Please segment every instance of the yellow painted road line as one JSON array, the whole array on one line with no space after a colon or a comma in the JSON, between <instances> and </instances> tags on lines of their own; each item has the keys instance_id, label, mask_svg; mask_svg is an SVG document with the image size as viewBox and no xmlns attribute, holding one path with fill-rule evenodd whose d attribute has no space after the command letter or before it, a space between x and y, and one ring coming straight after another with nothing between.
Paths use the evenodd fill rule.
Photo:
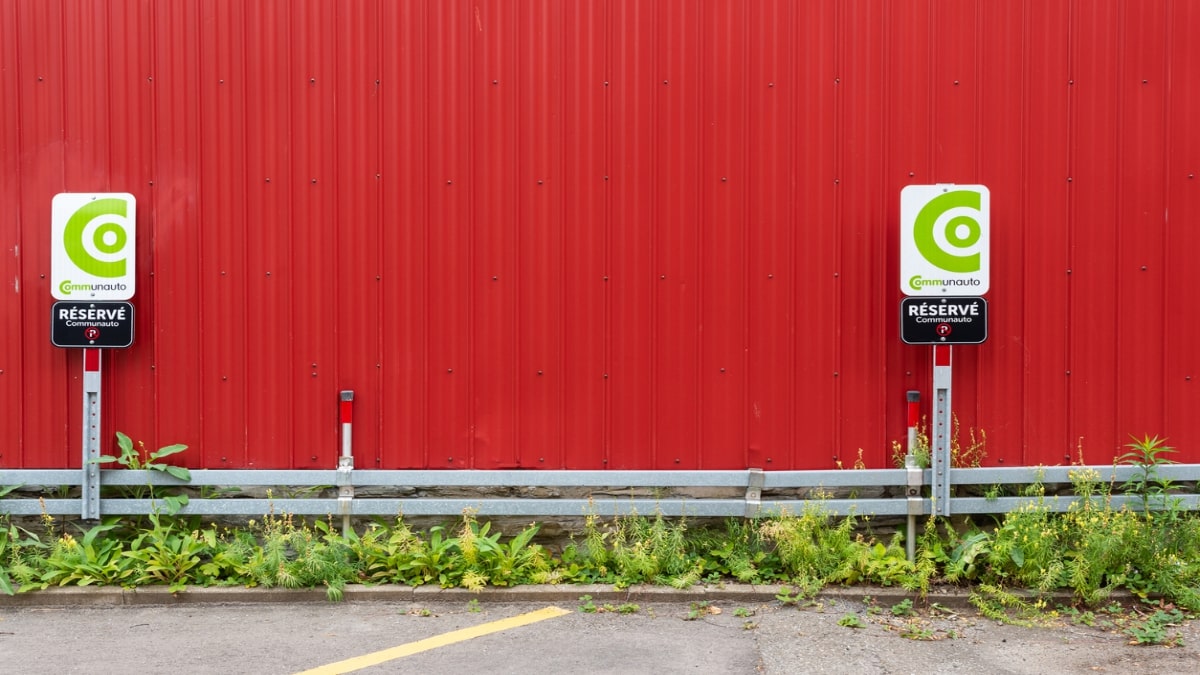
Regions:
<instances>
[{"instance_id":1,"label":"yellow painted road line","mask_svg":"<svg viewBox=\"0 0 1200 675\"><path fill-rule=\"evenodd\" d=\"M554 606L496 621L458 630L323 666L302 672L297 675L338 675L351 672L396 659L478 637L558 617L572 612Z\"/></svg>"}]
</instances>

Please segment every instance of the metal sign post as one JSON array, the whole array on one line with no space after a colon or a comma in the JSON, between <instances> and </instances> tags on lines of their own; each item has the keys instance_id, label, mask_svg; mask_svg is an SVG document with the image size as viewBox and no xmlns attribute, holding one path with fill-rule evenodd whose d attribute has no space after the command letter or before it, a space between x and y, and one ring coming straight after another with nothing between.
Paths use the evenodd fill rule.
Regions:
<instances>
[{"instance_id":1,"label":"metal sign post","mask_svg":"<svg viewBox=\"0 0 1200 675\"><path fill-rule=\"evenodd\" d=\"M81 517L86 521L100 518L100 469L98 461L100 454L101 398L102 368L102 350L95 348L84 348L83 353L84 372L83 377L83 476L81 502Z\"/></svg>"},{"instance_id":2,"label":"metal sign post","mask_svg":"<svg viewBox=\"0 0 1200 675\"><path fill-rule=\"evenodd\" d=\"M932 474L932 491L934 515L946 517L950 515L951 432L952 345L933 345L933 353L934 427L932 431L931 448L933 470Z\"/></svg>"}]
</instances>

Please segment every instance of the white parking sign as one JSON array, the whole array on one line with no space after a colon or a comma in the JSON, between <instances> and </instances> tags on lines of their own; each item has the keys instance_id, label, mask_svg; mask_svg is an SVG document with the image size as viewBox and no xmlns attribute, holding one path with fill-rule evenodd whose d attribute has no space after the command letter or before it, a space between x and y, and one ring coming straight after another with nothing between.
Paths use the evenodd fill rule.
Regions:
<instances>
[{"instance_id":1,"label":"white parking sign","mask_svg":"<svg viewBox=\"0 0 1200 675\"><path fill-rule=\"evenodd\" d=\"M52 296L60 300L92 301L127 300L134 296L136 271L136 204L133 195L126 193L60 193L52 199L51 256Z\"/></svg>"},{"instance_id":2,"label":"white parking sign","mask_svg":"<svg viewBox=\"0 0 1200 675\"><path fill-rule=\"evenodd\" d=\"M968 185L941 184L937 185L911 185L902 189L900 215L901 224L900 245L901 291L908 296L982 295L988 291L990 280L990 193L984 185Z\"/></svg>"}]
</instances>

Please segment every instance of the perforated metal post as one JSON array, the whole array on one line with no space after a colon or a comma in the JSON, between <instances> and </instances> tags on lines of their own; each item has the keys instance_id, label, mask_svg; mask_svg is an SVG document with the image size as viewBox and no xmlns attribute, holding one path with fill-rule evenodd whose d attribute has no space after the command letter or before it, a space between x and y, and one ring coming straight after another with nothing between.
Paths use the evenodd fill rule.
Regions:
<instances>
[{"instance_id":1,"label":"perforated metal post","mask_svg":"<svg viewBox=\"0 0 1200 675\"><path fill-rule=\"evenodd\" d=\"M102 364L101 349L85 348L83 352L83 411L81 513L81 519L94 520L100 518L100 468L97 461L100 455L101 395Z\"/></svg>"},{"instance_id":2,"label":"perforated metal post","mask_svg":"<svg viewBox=\"0 0 1200 675\"><path fill-rule=\"evenodd\" d=\"M950 516L950 495L951 445L950 440L952 419L951 414L952 345L933 345L934 362L933 373L934 405L934 414L931 444L933 511L937 516Z\"/></svg>"}]
</instances>

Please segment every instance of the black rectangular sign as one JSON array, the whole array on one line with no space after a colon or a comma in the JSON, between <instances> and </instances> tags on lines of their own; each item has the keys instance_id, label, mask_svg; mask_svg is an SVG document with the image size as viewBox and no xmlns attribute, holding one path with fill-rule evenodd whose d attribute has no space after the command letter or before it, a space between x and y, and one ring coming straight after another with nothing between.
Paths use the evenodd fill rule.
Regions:
<instances>
[{"instance_id":1,"label":"black rectangular sign","mask_svg":"<svg viewBox=\"0 0 1200 675\"><path fill-rule=\"evenodd\" d=\"M987 304L983 297L905 297L901 304L901 335L903 342L910 344L976 344L984 342L987 337Z\"/></svg>"},{"instance_id":2,"label":"black rectangular sign","mask_svg":"<svg viewBox=\"0 0 1200 675\"><path fill-rule=\"evenodd\" d=\"M55 302L52 309L52 344L57 347L72 348L124 348L132 345L134 331L134 308L130 302Z\"/></svg>"}]
</instances>

